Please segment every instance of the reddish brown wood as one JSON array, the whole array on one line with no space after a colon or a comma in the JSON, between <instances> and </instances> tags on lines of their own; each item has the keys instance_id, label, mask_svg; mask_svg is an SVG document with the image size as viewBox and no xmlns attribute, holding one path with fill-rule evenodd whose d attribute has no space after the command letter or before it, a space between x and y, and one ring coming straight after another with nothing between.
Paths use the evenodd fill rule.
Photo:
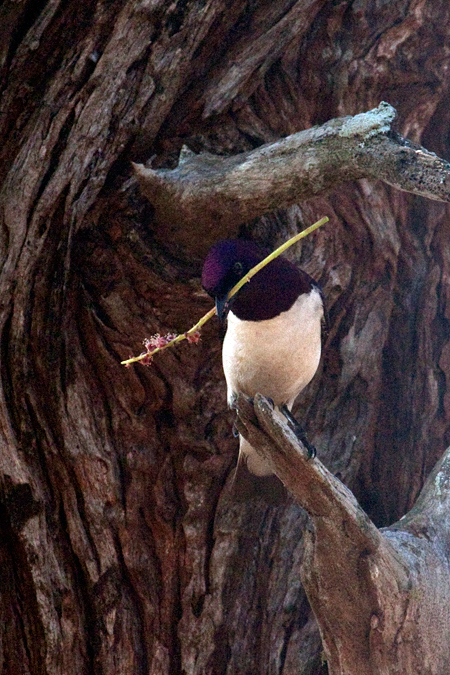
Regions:
<instances>
[{"instance_id":1,"label":"reddish brown wood","mask_svg":"<svg viewBox=\"0 0 450 675\"><path fill-rule=\"evenodd\" d=\"M316 459L311 459L305 447L299 442L281 414L267 399L257 393L253 405L242 397L238 401L238 430L250 441L308 514L309 522L304 534L305 551L301 569L302 582L320 629L325 658L331 675L372 675L396 673L400 675L440 675L450 669L450 650L447 628L450 618L450 536L448 514L450 455L448 450L437 464L412 510L391 527L378 530L359 506L353 494Z\"/></svg>"},{"instance_id":2,"label":"reddish brown wood","mask_svg":"<svg viewBox=\"0 0 450 675\"><path fill-rule=\"evenodd\" d=\"M200 290L200 260L187 249L169 252L149 202L139 193L130 165L156 155L151 166L174 168L183 143L196 152L233 155L340 116L358 114L386 100L399 111L399 132L448 159L449 6L442 0L340 2L177 0L171 3L130 0L7 2L1 5L0 88L0 474L2 590L0 597L2 624L0 662L5 675L48 673L218 675L324 673L319 635L298 579L305 514L292 501L277 511L258 500L236 504L228 482L236 453L221 370L219 328L210 321L199 345L185 345L161 355L151 368L124 369L118 362L141 349L142 340L153 333L186 329L211 306ZM377 525L390 524L411 508L427 476L449 442L449 281L447 207L364 180L238 227L241 233L273 246L325 214L334 225L309 238L293 255L324 287L332 320L321 369L297 407L327 468L349 485Z\"/></svg>"}]
</instances>

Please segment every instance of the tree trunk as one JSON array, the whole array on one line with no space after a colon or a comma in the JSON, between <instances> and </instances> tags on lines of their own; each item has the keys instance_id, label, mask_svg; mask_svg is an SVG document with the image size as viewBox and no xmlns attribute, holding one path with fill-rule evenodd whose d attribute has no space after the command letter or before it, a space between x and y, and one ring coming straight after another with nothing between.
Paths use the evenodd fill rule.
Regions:
<instances>
[{"instance_id":1,"label":"tree trunk","mask_svg":"<svg viewBox=\"0 0 450 675\"><path fill-rule=\"evenodd\" d=\"M213 320L204 328L199 345L183 344L156 357L151 368L120 366L120 361L141 350L142 341L154 333L183 332L211 307L199 284L203 245L226 234L215 221L182 245L172 245L184 223L171 214L170 226L140 191L131 165L151 159L153 170L175 168L182 144L194 151L233 156L335 118L368 111L384 100L398 110L398 133L448 159L450 6L438 0L387 3L312 0L267 2L98 0L6 2L1 6L0 195L0 451L1 666L3 674L242 675L318 675L326 672L319 632L299 579L306 514L294 499L276 509L257 499L237 504L230 484L238 446L231 432L234 413L226 410L219 329ZM296 406L324 465L348 486L377 526L390 525L411 508L426 478L449 442L450 301L447 207L365 178L272 214L233 224L232 231L272 247L326 214L331 222L290 254L323 286L331 319L322 368Z\"/></svg>"}]
</instances>

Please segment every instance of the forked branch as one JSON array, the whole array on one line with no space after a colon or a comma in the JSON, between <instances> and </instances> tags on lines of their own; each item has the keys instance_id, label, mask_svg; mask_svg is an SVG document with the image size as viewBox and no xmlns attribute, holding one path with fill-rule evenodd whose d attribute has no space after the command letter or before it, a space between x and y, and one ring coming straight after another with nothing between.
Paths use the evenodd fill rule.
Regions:
<instances>
[{"instance_id":1,"label":"forked branch","mask_svg":"<svg viewBox=\"0 0 450 675\"><path fill-rule=\"evenodd\" d=\"M305 553L301 574L307 595L318 622L330 675L376 675L392 673L404 675L440 675L450 671L450 644L447 638L450 619L450 539L448 518L450 474L450 452L446 453L429 478L414 508L398 523L381 531L377 529L360 507L352 493L317 460L309 460L307 452L279 414L263 396L256 395L253 406L242 397L238 400L238 430L272 466L274 471L310 516L312 526L305 533Z\"/></svg>"}]
</instances>

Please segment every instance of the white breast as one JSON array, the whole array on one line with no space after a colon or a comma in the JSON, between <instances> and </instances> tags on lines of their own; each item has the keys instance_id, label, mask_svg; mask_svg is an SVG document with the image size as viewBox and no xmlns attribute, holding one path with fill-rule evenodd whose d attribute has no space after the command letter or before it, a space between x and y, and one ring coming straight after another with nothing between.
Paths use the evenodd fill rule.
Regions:
<instances>
[{"instance_id":1,"label":"white breast","mask_svg":"<svg viewBox=\"0 0 450 675\"><path fill-rule=\"evenodd\" d=\"M242 321L230 311L228 317L228 325L223 347L223 366L228 389L228 402L232 402L234 395L240 392L252 398L257 392L273 399L276 405L286 404L291 407L297 395L310 382L318 367L321 351L321 322L323 315L322 299L318 290L314 288L307 294L302 294L289 310L272 319L263 321Z\"/></svg>"}]
</instances>

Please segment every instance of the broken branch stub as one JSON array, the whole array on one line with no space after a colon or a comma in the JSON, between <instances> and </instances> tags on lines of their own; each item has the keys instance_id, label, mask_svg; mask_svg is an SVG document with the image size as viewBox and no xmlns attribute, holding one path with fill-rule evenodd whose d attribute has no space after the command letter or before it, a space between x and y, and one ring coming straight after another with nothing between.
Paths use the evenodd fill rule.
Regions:
<instances>
[{"instance_id":1,"label":"broken branch stub","mask_svg":"<svg viewBox=\"0 0 450 675\"><path fill-rule=\"evenodd\" d=\"M390 130L397 112L391 105L382 102L377 108L357 115L334 119L320 126L299 132L251 151L228 157L218 156L207 153L196 155L185 147L182 152L176 169L152 169L136 163L134 169L142 192L154 206L159 236L189 250L198 245L202 250L193 252L202 256L219 237L236 236L240 225L266 213L324 193L344 182L361 178L380 179L397 188L440 201L450 202L450 164L423 148L414 145Z\"/></svg>"},{"instance_id":2,"label":"broken branch stub","mask_svg":"<svg viewBox=\"0 0 450 675\"><path fill-rule=\"evenodd\" d=\"M402 520L388 528L379 531L359 506L353 494L317 460L309 460L307 452L280 415L259 393L253 406L241 397L237 403L239 431L271 465L274 471L310 516L311 526L305 533L305 551L301 573L305 590L319 625L330 675L389 675L440 675L450 671L450 644L447 636L450 623L450 531L449 520L450 450L445 453L428 480L415 506Z\"/></svg>"}]
</instances>

